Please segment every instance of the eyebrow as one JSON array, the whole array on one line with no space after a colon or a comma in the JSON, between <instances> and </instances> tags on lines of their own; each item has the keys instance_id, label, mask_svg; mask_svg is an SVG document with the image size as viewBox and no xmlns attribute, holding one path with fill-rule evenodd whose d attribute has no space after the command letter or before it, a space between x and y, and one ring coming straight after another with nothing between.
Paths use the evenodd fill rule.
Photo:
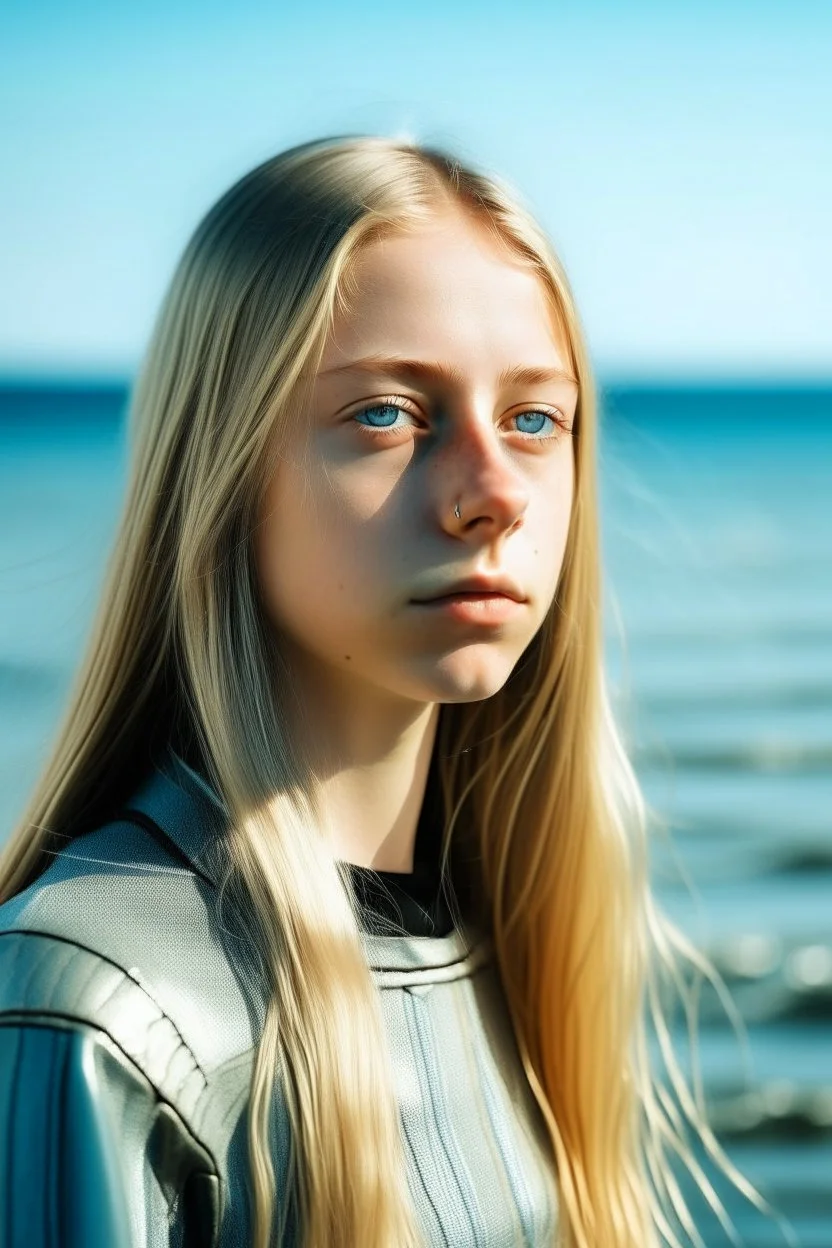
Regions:
<instances>
[{"instance_id":1,"label":"eyebrow","mask_svg":"<svg viewBox=\"0 0 832 1248\"><path fill-rule=\"evenodd\" d=\"M461 384L464 379L460 370L446 363L415 360L377 354L352 361L348 364L323 370L321 377L348 372L371 374L387 373L418 381L429 381L450 385ZM497 376L498 389L513 385L533 385L551 382L568 382L578 386L578 380L569 371L545 366L519 365L506 368Z\"/></svg>"}]
</instances>

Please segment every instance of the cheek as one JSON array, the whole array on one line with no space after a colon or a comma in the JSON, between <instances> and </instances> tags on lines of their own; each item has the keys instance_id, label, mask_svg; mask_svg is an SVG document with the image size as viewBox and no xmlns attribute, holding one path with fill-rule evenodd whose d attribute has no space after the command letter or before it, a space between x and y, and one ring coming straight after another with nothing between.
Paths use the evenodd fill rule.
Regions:
<instances>
[{"instance_id":1,"label":"cheek","mask_svg":"<svg viewBox=\"0 0 832 1248\"><path fill-rule=\"evenodd\" d=\"M282 512L271 515L259 529L257 548L257 570L261 599L271 623L284 626L321 606L316 600L327 593L331 570L323 562L327 546L313 526Z\"/></svg>"},{"instance_id":2,"label":"cheek","mask_svg":"<svg viewBox=\"0 0 832 1248\"><path fill-rule=\"evenodd\" d=\"M288 632L309 638L337 622L343 627L355 601L356 564L360 562L363 548L348 512L333 506L334 502L312 487L304 492L288 488L273 490L258 529L255 554L258 581L262 605L270 622Z\"/></svg>"}]
</instances>

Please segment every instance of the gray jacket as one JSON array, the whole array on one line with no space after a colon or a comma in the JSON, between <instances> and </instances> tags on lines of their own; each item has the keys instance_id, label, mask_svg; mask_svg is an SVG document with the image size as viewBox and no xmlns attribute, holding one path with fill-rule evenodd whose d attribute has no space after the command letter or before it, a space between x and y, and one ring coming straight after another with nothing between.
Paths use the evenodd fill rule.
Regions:
<instances>
[{"instance_id":1,"label":"gray jacket","mask_svg":"<svg viewBox=\"0 0 832 1248\"><path fill-rule=\"evenodd\" d=\"M251 1200L247 1184L246 1118L253 1053L265 1014L242 951L216 913L223 847L222 809L200 777L172 753L130 800L123 817L72 841L33 885L0 907L0 1248L237 1248L250 1243ZM489 941L468 930L437 937L361 935L379 992L394 1062L410 1188L428 1244L453 1248L531 1248L555 1243L555 1168L545 1127L522 1071ZM287 1179L289 1129L278 1078L272 1139L278 1205L288 1211L286 1245L301 1243Z\"/></svg>"}]
</instances>

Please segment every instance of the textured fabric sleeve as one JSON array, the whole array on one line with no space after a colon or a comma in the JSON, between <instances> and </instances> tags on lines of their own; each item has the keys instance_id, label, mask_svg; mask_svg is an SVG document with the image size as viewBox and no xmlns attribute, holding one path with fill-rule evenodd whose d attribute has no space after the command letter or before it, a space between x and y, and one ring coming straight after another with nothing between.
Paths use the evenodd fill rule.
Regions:
<instances>
[{"instance_id":1,"label":"textured fabric sleeve","mask_svg":"<svg viewBox=\"0 0 832 1248\"><path fill-rule=\"evenodd\" d=\"M200 1237L200 1188L190 1180L208 1177L194 1174L193 1159L180 1120L159 1098L142 1074L102 1032L73 1020L7 1021L0 1016L0 1248L190 1248L190 1244L211 1244L212 1236Z\"/></svg>"}]
</instances>

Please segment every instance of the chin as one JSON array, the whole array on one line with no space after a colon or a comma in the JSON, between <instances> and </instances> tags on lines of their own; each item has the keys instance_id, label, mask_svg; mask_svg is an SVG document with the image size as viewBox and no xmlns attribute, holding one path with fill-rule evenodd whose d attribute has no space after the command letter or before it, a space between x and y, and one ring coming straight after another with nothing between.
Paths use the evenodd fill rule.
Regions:
<instances>
[{"instance_id":1,"label":"chin","mask_svg":"<svg viewBox=\"0 0 832 1248\"><path fill-rule=\"evenodd\" d=\"M467 703L483 701L495 695L504 687L516 665L517 658L510 660L504 656L492 655L487 658L474 660L471 651L483 647L467 647L464 651L458 652L443 659L434 673L432 682L436 693L431 700L442 703Z\"/></svg>"}]
</instances>

